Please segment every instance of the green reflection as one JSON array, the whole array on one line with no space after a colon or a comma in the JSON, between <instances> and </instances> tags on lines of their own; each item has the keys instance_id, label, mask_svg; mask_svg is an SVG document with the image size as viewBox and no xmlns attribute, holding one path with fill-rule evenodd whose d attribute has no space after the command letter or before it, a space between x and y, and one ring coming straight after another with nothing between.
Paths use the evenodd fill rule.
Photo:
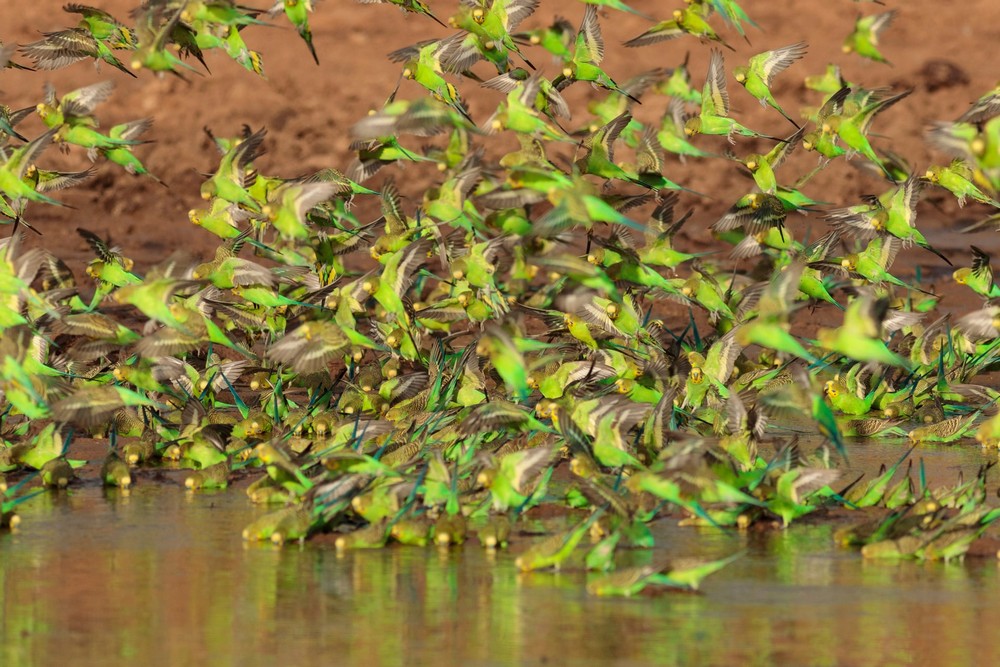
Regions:
<instances>
[{"instance_id":1,"label":"green reflection","mask_svg":"<svg viewBox=\"0 0 1000 667\"><path fill-rule=\"evenodd\" d=\"M564 664L568 662L634 664L994 664L1000 648L988 639L1000 618L996 562L989 560L962 564L865 562L853 551L834 548L831 526L794 526L788 531L743 535L711 529L680 528L667 519L653 524L660 556L718 558L746 549L746 556L706 581L701 594L671 593L634 599L588 598L583 571L519 573L512 561L530 542L522 538L509 553L490 554L475 547L447 550L398 547L339 555L321 542L300 546L244 545L238 533L258 512L238 493L190 495L172 486L145 485L125 494L87 487L41 497L24 506L22 532L0 536L0 665L153 665L246 665ZM625 565L647 561L653 553L628 551Z\"/></svg>"}]
</instances>

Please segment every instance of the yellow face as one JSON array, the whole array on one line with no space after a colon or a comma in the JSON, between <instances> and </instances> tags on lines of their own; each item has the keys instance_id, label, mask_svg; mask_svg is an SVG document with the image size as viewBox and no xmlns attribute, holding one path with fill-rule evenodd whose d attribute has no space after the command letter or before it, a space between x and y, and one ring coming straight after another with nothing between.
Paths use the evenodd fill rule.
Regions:
<instances>
[{"instance_id":1,"label":"yellow face","mask_svg":"<svg viewBox=\"0 0 1000 667\"><path fill-rule=\"evenodd\" d=\"M885 224L888 218L888 213L884 211L879 211L873 218L871 223L873 228L878 231L881 231L885 229Z\"/></svg>"},{"instance_id":2,"label":"yellow face","mask_svg":"<svg viewBox=\"0 0 1000 667\"><path fill-rule=\"evenodd\" d=\"M695 384L701 384L704 379L704 375L702 369L699 367L693 367L690 372L688 377L689 381Z\"/></svg>"}]
</instances>

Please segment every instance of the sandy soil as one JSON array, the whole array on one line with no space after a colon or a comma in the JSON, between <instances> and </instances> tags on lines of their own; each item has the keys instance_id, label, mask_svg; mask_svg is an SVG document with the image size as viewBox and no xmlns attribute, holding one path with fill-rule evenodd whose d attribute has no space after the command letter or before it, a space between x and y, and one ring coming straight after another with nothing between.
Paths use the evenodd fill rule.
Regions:
<instances>
[{"instance_id":1,"label":"sandy soil","mask_svg":"<svg viewBox=\"0 0 1000 667\"><path fill-rule=\"evenodd\" d=\"M210 75L192 77L189 83L144 72L135 81L107 66L99 72L85 61L56 72L23 73L5 69L0 76L1 100L13 108L37 104L47 80L61 93L108 78L118 84L113 98L97 111L105 126L150 115L155 118L151 144L137 151L149 168L169 184L169 190L104 163L90 183L59 195L76 209L33 207L30 220L45 233L38 240L79 269L90 253L73 229L80 225L112 236L143 269L178 248L203 255L215 248L216 237L188 223L187 210L198 205L199 173L213 170L217 155L201 128L210 127L221 136L235 135L243 124L268 127L267 155L257 163L263 173L292 177L327 165L343 169L350 161L348 130L353 122L383 101L396 85L401 67L386 60L385 53L422 39L446 36L449 32L422 16L402 14L390 5L358 5L346 0L318 0L312 23L321 66L312 62L304 45L290 28L249 27L244 34L249 45L263 53L266 79L258 78L220 54L209 54ZM821 97L801 84L804 75L819 73L829 61L841 64L845 78L872 87L914 88L911 96L876 120L877 143L906 157L917 170L947 158L929 152L922 133L930 121L953 119L1000 77L994 57L1000 38L1000 6L993 0L946 3L921 0L887 4L899 12L881 41L892 67L841 54L841 45L859 12L872 13L886 9L875 4L839 1L745 0L744 6L763 29L749 29L750 46L729 29L723 33L737 50L726 54L729 69L753 54L801 40L809 41L809 54L778 78L775 93L786 109L817 105ZM612 12L601 19L608 48L604 66L618 82L649 68L679 65L688 53L695 84L704 81L710 47L690 37L635 50L617 46L650 26L644 18ZM683 164L671 158L666 175L712 198L685 196L682 203L697 208L686 232L692 244L708 241L706 227L750 187L735 165L721 160ZM69 27L76 18L59 10L64 0L15 1L5 8L0 39L24 44L38 38L38 32ZM812 180L807 190L814 197L840 205L855 204L860 194L884 191L887 185L841 161ZM942 191L930 191L921 205L921 223L943 247L959 251L969 240L942 232L988 213L979 206L960 210ZM730 79L732 105L747 125L764 132L787 135L791 126L775 112L762 109ZM545 25L557 14L579 22L584 6L571 0L545 0L521 28ZM420 187L436 174L412 168L387 168L373 179L374 187L390 174L400 181L413 206L420 200ZM461 87L476 121L484 122L499 96L465 81ZM798 153L778 175L788 182L813 167L816 155ZM660 97L634 109L639 120L655 121L665 108ZM90 0L123 19L136 0ZM674 7L649 0L635 0L634 7L662 19ZM52 149L43 162L85 167L87 158L78 154L63 157ZM601 97L599 92L579 83L569 90L569 101ZM534 61L551 77L557 69L537 51ZM447 18L453 5L439 0L430 4L437 14ZM33 117L22 126L29 135L41 130L39 119ZM726 149L716 138L700 138L706 149ZM400 95L419 95L415 85L405 81ZM935 264L933 256L915 255L920 263ZM736 146L741 155L755 146L752 142ZM489 76L489 69L481 62L476 71ZM804 224L822 227L813 217Z\"/></svg>"}]
</instances>

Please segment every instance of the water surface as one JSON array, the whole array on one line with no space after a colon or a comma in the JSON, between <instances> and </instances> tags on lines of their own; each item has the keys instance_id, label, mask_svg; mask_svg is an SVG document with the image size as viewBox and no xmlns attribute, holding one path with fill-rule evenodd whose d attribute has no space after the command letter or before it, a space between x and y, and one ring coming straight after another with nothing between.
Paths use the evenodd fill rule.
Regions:
<instances>
[{"instance_id":1,"label":"water surface","mask_svg":"<svg viewBox=\"0 0 1000 667\"><path fill-rule=\"evenodd\" d=\"M0 665L372 665L613 664L740 665L999 664L1000 644L992 640L1000 623L1000 584L995 558L969 559L964 563L865 563L856 552L833 547L832 526L798 525L789 530L745 535L713 529L679 528L670 519L654 523L658 549L671 556L721 557L743 550L745 557L706 581L700 594L674 593L630 599L600 599L587 596L583 572L520 574L512 564L520 546L492 558L474 543L455 551L399 547L342 555L322 543L299 546L245 545L240 529L263 511L250 505L240 490L194 495L173 484L146 482L127 495L88 483L67 492L40 496L21 506L21 532L0 535ZM974 447L921 448L931 478L943 484L974 473L985 457ZM851 467L869 470L900 455L902 446L852 446ZM651 554L635 552L625 556L638 562Z\"/></svg>"}]
</instances>

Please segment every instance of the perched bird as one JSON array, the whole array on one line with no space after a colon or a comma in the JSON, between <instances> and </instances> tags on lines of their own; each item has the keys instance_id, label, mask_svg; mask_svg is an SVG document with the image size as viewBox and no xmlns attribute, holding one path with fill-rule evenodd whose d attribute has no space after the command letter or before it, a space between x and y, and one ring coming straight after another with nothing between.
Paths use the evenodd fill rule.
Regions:
<instances>
[{"instance_id":1,"label":"perched bird","mask_svg":"<svg viewBox=\"0 0 1000 667\"><path fill-rule=\"evenodd\" d=\"M242 532L242 536L245 541L269 541L275 533L284 525L296 524L301 525L313 519L308 509L300 506L291 506L261 516L246 526Z\"/></svg>"},{"instance_id":2,"label":"perched bird","mask_svg":"<svg viewBox=\"0 0 1000 667\"><path fill-rule=\"evenodd\" d=\"M582 521L572 528L545 538L530 547L515 559L515 565L522 571L530 571L551 568L560 569L561 565L573 552L590 529L592 525L603 512L598 511L591 514L589 518Z\"/></svg>"},{"instance_id":3,"label":"perched bird","mask_svg":"<svg viewBox=\"0 0 1000 667\"><path fill-rule=\"evenodd\" d=\"M501 514L491 516L487 522L478 530L477 536L482 546L489 550L494 550L500 548L507 548L510 535L512 531L511 523L506 515Z\"/></svg>"},{"instance_id":4,"label":"perched bird","mask_svg":"<svg viewBox=\"0 0 1000 667\"><path fill-rule=\"evenodd\" d=\"M930 424L920 426L909 431L908 436L909 440L914 443L933 442L953 442L972 433L975 422L982 413L982 407L966 415L959 415Z\"/></svg>"},{"instance_id":5,"label":"perched bird","mask_svg":"<svg viewBox=\"0 0 1000 667\"><path fill-rule=\"evenodd\" d=\"M100 472L100 476L105 486L118 487L126 490L130 488L133 480L129 469L126 463L118 456L116 452L111 451L104 460Z\"/></svg>"},{"instance_id":6,"label":"perched bird","mask_svg":"<svg viewBox=\"0 0 1000 667\"><path fill-rule=\"evenodd\" d=\"M587 590L591 595L604 596L621 596L630 597L638 594L650 586L662 586L690 590L697 590L702 580L742 557L742 552L729 557L710 562L694 559L680 559L663 564L627 568L589 579L587 583Z\"/></svg>"}]
</instances>

